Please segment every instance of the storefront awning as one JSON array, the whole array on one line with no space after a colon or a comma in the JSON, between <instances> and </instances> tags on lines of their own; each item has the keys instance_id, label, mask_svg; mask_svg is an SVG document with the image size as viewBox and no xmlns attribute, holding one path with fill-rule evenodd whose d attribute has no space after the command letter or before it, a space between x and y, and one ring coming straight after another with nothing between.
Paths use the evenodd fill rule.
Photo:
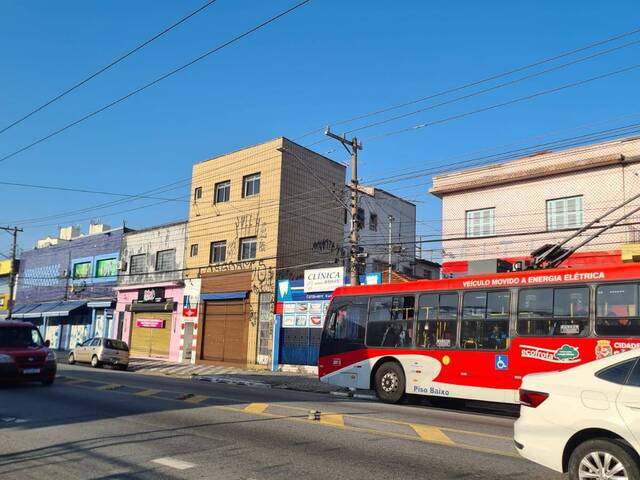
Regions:
<instances>
[{"instance_id":1,"label":"storefront awning","mask_svg":"<svg viewBox=\"0 0 640 480\"><path fill-rule=\"evenodd\" d=\"M249 291L236 291L234 292L229 292L211 293L201 294L201 300L208 301L222 300L241 299L245 299Z\"/></svg>"},{"instance_id":2,"label":"storefront awning","mask_svg":"<svg viewBox=\"0 0 640 480\"><path fill-rule=\"evenodd\" d=\"M174 310L175 302L171 301L165 302L136 302L129 304L125 305L125 311L132 312L170 312Z\"/></svg>"},{"instance_id":3,"label":"storefront awning","mask_svg":"<svg viewBox=\"0 0 640 480\"><path fill-rule=\"evenodd\" d=\"M86 305L86 301L66 301L61 302L55 302L35 304L27 304L18 306L12 314L12 318L20 318L25 319L45 317L52 317L67 316L72 311L85 305Z\"/></svg>"},{"instance_id":4,"label":"storefront awning","mask_svg":"<svg viewBox=\"0 0 640 480\"><path fill-rule=\"evenodd\" d=\"M68 301L64 302L61 302L53 308L43 313L43 316L49 317L64 316L68 316L72 311L82 307L86 305L87 301Z\"/></svg>"}]
</instances>

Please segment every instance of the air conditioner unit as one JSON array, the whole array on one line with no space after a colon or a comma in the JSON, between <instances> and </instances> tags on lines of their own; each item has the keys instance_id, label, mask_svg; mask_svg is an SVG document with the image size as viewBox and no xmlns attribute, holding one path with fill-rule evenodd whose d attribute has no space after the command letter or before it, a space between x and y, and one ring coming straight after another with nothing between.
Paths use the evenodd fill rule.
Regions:
<instances>
[{"instance_id":1,"label":"air conditioner unit","mask_svg":"<svg viewBox=\"0 0 640 480\"><path fill-rule=\"evenodd\" d=\"M119 271L127 271L127 268L128 266L126 261L121 260L117 262L117 267Z\"/></svg>"}]
</instances>

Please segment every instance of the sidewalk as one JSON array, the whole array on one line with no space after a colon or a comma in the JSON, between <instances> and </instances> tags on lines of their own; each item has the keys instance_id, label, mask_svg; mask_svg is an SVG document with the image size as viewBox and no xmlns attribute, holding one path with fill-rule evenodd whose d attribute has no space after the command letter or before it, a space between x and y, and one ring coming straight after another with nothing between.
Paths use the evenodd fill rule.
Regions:
<instances>
[{"instance_id":1,"label":"sidewalk","mask_svg":"<svg viewBox=\"0 0 640 480\"><path fill-rule=\"evenodd\" d=\"M288 389L311 392L328 393L337 389L333 386L322 383L314 376L305 374L242 369L233 367L185 364L177 364L159 360L139 358L131 358L129 366L129 370L141 373L191 378L195 380L210 381L216 383L229 383L256 387Z\"/></svg>"}]
</instances>

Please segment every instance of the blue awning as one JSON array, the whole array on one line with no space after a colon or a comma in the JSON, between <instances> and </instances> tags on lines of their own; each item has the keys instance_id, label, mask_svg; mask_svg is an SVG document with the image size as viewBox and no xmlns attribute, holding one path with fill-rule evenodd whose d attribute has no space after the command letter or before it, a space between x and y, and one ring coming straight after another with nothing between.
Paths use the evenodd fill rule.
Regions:
<instances>
[{"instance_id":1,"label":"blue awning","mask_svg":"<svg viewBox=\"0 0 640 480\"><path fill-rule=\"evenodd\" d=\"M237 291L233 292L229 292L211 293L201 294L201 300L210 301L220 300L243 299L247 298L248 291Z\"/></svg>"},{"instance_id":2,"label":"blue awning","mask_svg":"<svg viewBox=\"0 0 640 480\"><path fill-rule=\"evenodd\" d=\"M62 302L56 302L20 305L16 308L12 314L12 318L20 318L24 319L44 317L50 317L67 316L72 311L83 306L88 302L84 301L64 301Z\"/></svg>"},{"instance_id":3,"label":"blue awning","mask_svg":"<svg viewBox=\"0 0 640 480\"><path fill-rule=\"evenodd\" d=\"M68 316L72 311L82 307L86 305L87 301L68 301L64 302L61 302L57 305L47 311L43 312L43 316L50 317Z\"/></svg>"}]
</instances>

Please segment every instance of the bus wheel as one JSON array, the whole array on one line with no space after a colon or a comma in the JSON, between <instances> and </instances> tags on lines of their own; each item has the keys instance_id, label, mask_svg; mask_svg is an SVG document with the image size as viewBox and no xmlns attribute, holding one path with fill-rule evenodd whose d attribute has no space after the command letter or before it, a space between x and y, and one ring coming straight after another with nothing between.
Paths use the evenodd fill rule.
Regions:
<instances>
[{"instance_id":1,"label":"bus wheel","mask_svg":"<svg viewBox=\"0 0 640 480\"><path fill-rule=\"evenodd\" d=\"M387 362L380 366L376 372L375 377L375 390L377 395L380 400L386 403L398 403L404 395L405 391L405 377L402 369L400 365L394 362Z\"/></svg>"}]
</instances>

